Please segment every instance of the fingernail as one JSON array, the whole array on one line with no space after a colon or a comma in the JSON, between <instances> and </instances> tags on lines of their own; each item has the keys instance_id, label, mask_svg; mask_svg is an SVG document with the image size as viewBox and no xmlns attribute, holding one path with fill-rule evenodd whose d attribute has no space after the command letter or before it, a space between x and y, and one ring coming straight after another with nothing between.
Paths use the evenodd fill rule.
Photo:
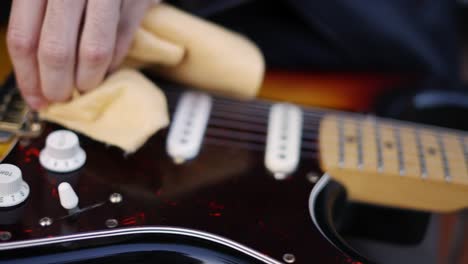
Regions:
<instances>
[{"instance_id":1,"label":"fingernail","mask_svg":"<svg viewBox=\"0 0 468 264\"><path fill-rule=\"evenodd\" d=\"M25 98L25 99L27 103L31 108L35 110L39 110L42 108L46 107L47 105L46 101L40 97L34 96L29 96Z\"/></svg>"}]
</instances>

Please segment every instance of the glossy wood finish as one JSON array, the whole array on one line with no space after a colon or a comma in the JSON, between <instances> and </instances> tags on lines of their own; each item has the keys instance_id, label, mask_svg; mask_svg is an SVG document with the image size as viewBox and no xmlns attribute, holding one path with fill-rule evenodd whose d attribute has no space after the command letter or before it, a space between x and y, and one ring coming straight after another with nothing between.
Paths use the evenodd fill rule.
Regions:
<instances>
[{"instance_id":1,"label":"glossy wood finish","mask_svg":"<svg viewBox=\"0 0 468 264\"><path fill-rule=\"evenodd\" d=\"M4 82L11 72L12 69L11 65L7 51L6 44L6 27L2 26L0 26L0 84Z\"/></svg>"},{"instance_id":2,"label":"glossy wood finish","mask_svg":"<svg viewBox=\"0 0 468 264\"><path fill-rule=\"evenodd\" d=\"M326 241L312 224L306 208L306 199L314 185L307 180L307 176L321 176L313 155L308 154L302 161L298 172L285 182L275 181L263 168L263 151L259 145L241 140L235 144L227 146L224 141L213 138L206 140L200 158L181 167L176 167L164 152L164 131L150 140L149 144L133 156L124 157L122 152L82 137L84 146L90 156L88 164L81 170L71 175L54 175L46 172L39 165L37 159L38 152L44 143L44 136L26 146L17 146L7 161L16 163L24 169L25 178L33 187L32 196L24 205L13 210L1 211L0 231L9 230L13 232L13 240L63 235L99 229L106 230L104 220L114 216L124 226L137 226L150 225L161 226L174 225L216 232L220 235L233 238L248 246L255 245L260 252L280 260L283 253L294 253L298 259L296 263L357 263L345 256ZM306 72L300 73L269 70L260 94L262 98L276 99L305 104L362 111L370 108L374 95L401 82L402 78L389 75ZM120 206L105 205L85 213L74 222L60 221L48 229L38 226L38 219L45 216L56 217L64 216L66 212L59 206L56 188L57 184L64 180L72 182L80 194L81 208L107 199L110 193L117 191L124 195L124 203ZM11 70L10 64L5 62L6 50L0 48L0 82ZM24 250L25 255L39 252L32 250ZM452 228L453 221L445 225L447 230ZM46 132L58 128L51 125ZM447 248L448 243L443 243L443 248ZM9 256L2 251L3 258Z\"/></svg>"},{"instance_id":3,"label":"glossy wood finish","mask_svg":"<svg viewBox=\"0 0 468 264\"><path fill-rule=\"evenodd\" d=\"M374 72L365 73L361 72L357 73L341 72L299 71L295 72L280 70L270 69L267 73L261 90L258 97L273 100L286 101L302 105L315 106L353 111L371 111L376 97L384 92L393 89L400 84L411 81L414 77L397 74L389 74Z\"/></svg>"},{"instance_id":4,"label":"glossy wood finish","mask_svg":"<svg viewBox=\"0 0 468 264\"><path fill-rule=\"evenodd\" d=\"M321 175L314 157L304 156L298 171L287 180L278 181L263 168L263 149L254 148L255 144L248 140L232 140L210 134L210 130L217 126L210 123L201 153L195 160L183 165L175 165L165 152L165 131L160 132L135 154L126 157L121 151L82 137L82 145L88 156L86 165L75 173L58 175L47 172L39 165L38 158L39 151L44 145L45 135L58 127L48 126L43 136L33 141L26 147L18 145L4 162L13 163L22 168L24 177L31 187L31 196L13 219L12 210L2 211L0 219L11 222L1 225L0 229L12 232L12 241L61 236L69 234L102 230L106 230L105 221L110 218L118 219L120 227L147 226L171 226L198 230L218 235L235 241L278 260L286 253L294 254L298 263L306 263L312 260L329 263L347 263L351 261L325 240L313 225L308 209L308 198L313 185L307 178L307 174ZM59 218L67 213L59 204L56 187L62 181L71 182L79 196L81 208L106 201L110 194L117 192L123 194L124 202L118 206L107 204L83 213L74 222L58 221L48 228L39 227L39 220L44 217ZM244 102L237 108L249 110L249 102ZM313 120L306 120L312 128L318 123ZM305 133L305 137L314 138L313 134ZM177 98L171 92L170 101ZM258 132L258 136L265 137L264 133ZM259 125L266 130L266 123Z\"/></svg>"}]
</instances>

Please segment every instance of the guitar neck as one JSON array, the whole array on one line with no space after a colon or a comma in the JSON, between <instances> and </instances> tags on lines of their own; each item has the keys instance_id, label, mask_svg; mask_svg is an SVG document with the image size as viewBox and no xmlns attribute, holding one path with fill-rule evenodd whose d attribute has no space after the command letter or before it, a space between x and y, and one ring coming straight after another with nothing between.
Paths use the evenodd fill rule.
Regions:
<instances>
[{"instance_id":1,"label":"guitar neck","mask_svg":"<svg viewBox=\"0 0 468 264\"><path fill-rule=\"evenodd\" d=\"M441 212L454 211L468 206L468 175L467 171L468 145L468 134L459 131L381 119L347 115L328 115L321 121L320 136L320 154L322 169L330 174L334 178L346 186L350 198L355 200L383 205Z\"/></svg>"}]
</instances>

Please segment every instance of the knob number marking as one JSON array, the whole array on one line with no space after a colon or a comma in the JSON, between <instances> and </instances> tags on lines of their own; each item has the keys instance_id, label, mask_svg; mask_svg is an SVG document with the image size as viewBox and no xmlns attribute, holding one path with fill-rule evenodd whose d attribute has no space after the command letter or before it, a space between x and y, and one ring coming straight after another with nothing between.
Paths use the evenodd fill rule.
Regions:
<instances>
[{"instance_id":1,"label":"knob number marking","mask_svg":"<svg viewBox=\"0 0 468 264\"><path fill-rule=\"evenodd\" d=\"M0 208L3 208L15 206L21 203L28 197L29 193L29 187L27 183L23 179L21 170L16 166L11 164L7 164L3 163L5 164L0 164Z\"/></svg>"},{"instance_id":2,"label":"knob number marking","mask_svg":"<svg viewBox=\"0 0 468 264\"><path fill-rule=\"evenodd\" d=\"M11 171L1 170L0 171L0 175L2 175L10 177L13 175Z\"/></svg>"},{"instance_id":3,"label":"knob number marking","mask_svg":"<svg viewBox=\"0 0 468 264\"><path fill-rule=\"evenodd\" d=\"M16 193L5 196L0 197L0 208L11 207L17 205L21 203L26 199L29 194L29 186L26 184L21 184L21 189L17 192Z\"/></svg>"},{"instance_id":4,"label":"knob number marking","mask_svg":"<svg viewBox=\"0 0 468 264\"><path fill-rule=\"evenodd\" d=\"M83 166L86 160L86 154L80 146L78 136L71 131L65 130L57 130L48 135L45 148L41 152L39 158L41 165L48 170L54 172L65 173L77 170L78 169Z\"/></svg>"}]
</instances>

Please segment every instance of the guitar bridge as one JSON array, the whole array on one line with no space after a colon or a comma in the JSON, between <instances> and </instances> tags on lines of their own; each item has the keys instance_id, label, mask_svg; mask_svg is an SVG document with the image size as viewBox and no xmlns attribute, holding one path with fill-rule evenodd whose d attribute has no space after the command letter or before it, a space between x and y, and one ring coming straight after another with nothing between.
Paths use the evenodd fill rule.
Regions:
<instances>
[{"instance_id":1,"label":"guitar bridge","mask_svg":"<svg viewBox=\"0 0 468 264\"><path fill-rule=\"evenodd\" d=\"M36 137L40 135L42 131L42 125L39 121L37 113L30 110L29 108L23 100L17 88L13 85L8 85L12 83L10 82L0 90L0 143L9 142L13 137L29 138Z\"/></svg>"}]
</instances>

